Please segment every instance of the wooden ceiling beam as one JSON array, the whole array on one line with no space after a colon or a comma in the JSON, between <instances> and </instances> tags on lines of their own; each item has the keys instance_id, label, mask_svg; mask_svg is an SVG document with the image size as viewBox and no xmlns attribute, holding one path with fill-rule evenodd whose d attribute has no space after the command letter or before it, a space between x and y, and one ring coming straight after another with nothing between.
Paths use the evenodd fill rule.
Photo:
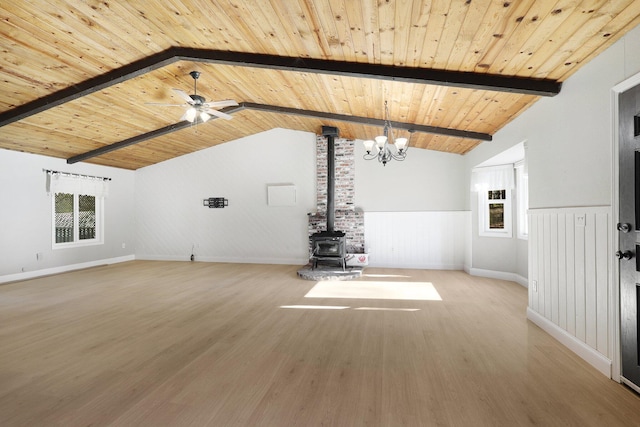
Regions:
<instances>
[{"instance_id":1,"label":"wooden ceiling beam","mask_svg":"<svg viewBox=\"0 0 640 427\"><path fill-rule=\"evenodd\" d=\"M175 49L181 60L241 66L335 75L360 78L380 79L399 82L445 86L524 94L539 96L555 96L560 92L562 83L555 80L539 79L491 74L395 66L376 64L281 56L241 52L221 51L181 47Z\"/></svg>"},{"instance_id":2,"label":"wooden ceiling beam","mask_svg":"<svg viewBox=\"0 0 640 427\"><path fill-rule=\"evenodd\" d=\"M237 106L224 108L219 111L229 114L233 114L243 110L252 110L291 115L295 115L354 123L381 127L385 127L385 120L373 118L353 116L292 108L246 102L242 102ZM108 145L68 158L66 163L71 164L86 160L157 137L181 130L193 125L201 123L199 119L193 124L187 121L183 121L118 142ZM390 121L392 127L413 132L419 132L488 141L492 141L492 135L476 132L430 126L396 121ZM214 116L209 121L218 118Z\"/></svg>"},{"instance_id":3,"label":"wooden ceiling beam","mask_svg":"<svg viewBox=\"0 0 640 427\"><path fill-rule=\"evenodd\" d=\"M184 129L193 125L200 124L201 121L198 116L193 123L185 120L133 137L114 143L71 157L67 159L67 164L72 164L92 158L148 140L178 131ZM245 107L239 106L237 107L229 107L219 110L228 114L230 114L243 110ZM218 117L212 116L210 120L216 119Z\"/></svg>"},{"instance_id":4,"label":"wooden ceiling beam","mask_svg":"<svg viewBox=\"0 0 640 427\"><path fill-rule=\"evenodd\" d=\"M385 127L385 120L381 119L339 114L277 106L244 102L242 105L247 109L284 114L326 119L372 126L381 127ZM389 122L393 128L424 133L434 134L485 141L491 141L493 136L484 133L432 126L390 120Z\"/></svg>"},{"instance_id":5,"label":"wooden ceiling beam","mask_svg":"<svg viewBox=\"0 0 640 427\"><path fill-rule=\"evenodd\" d=\"M434 85L442 85L473 89L526 94L540 96L554 96L560 92L561 83L555 80L526 78L488 74L394 66L294 57L289 57L242 52L212 50L178 47L173 47L166 50L134 62L11 109L0 114L0 127L21 120L30 116L147 73L180 60L240 66L345 76L359 78L381 79L392 81Z\"/></svg>"},{"instance_id":6,"label":"wooden ceiling beam","mask_svg":"<svg viewBox=\"0 0 640 427\"><path fill-rule=\"evenodd\" d=\"M0 113L0 127L1 127L63 104L107 88L111 86L139 76L177 61L173 49L168 49L106 73L60 90L7 111Z\"/></svg>"}]
</instances>

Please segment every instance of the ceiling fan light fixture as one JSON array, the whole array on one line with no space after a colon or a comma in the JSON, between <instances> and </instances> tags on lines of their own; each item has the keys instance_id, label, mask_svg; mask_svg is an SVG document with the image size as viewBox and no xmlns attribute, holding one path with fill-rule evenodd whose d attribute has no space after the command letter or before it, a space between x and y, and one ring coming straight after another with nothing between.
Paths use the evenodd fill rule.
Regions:
<instances>
[{"instance_id":1,"label":"ceiling fan light fixture","mask_svg":"<svg viewBox=\"0 0 640 427\"><path fill-rule=\"evenodd\" d=\"M199 115L202 122L204 122L208 121L211 117L207 112L202 111Z\"/></svg>"},{"instance_id":2,"label":"ceiling fan light fixture","mask_svg":"<svg viewBox=\"0 0 640 427\"><path fill-rule=\"evenodd\" d=\"M189 123L200 122L204 123L215 117L218 118L223 118L227 120L232 120L233 116L222 111L218 111L218 108L234 106L240 105L235 101L230 99L218 101L207 102L206 98L197 94L197 80L201 73L193 70L190 74L194 81L194 94L187 94L184 90L173 88L174 93L185 102L181 104L155 104L157 105L183 107L187 107L179 121L188 121Z\"/></svg>"},{"instance_id":3,"label":"ceiling fan light fixture","mask_svg":"<svg viewBox=\"0 0 640 427\"><path fill-rule=\"evenodd\" d=\"M188 109L187 110L184 115L183 114L182 120L186 120L192 123L194 122L197 112L198 111L194 108L192 107Z\"/></svg>"}]
</instances>

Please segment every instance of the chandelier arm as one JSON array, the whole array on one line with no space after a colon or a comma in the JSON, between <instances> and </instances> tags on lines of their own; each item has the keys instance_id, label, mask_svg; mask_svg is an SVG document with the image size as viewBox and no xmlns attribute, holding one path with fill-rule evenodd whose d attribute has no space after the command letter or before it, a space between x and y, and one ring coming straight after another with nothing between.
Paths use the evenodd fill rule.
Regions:
<instances>
[{"instance_id":1,"label":"chandelier arm","mask_svg":"<svg viewBox=\"0 0 640 427\"><path fill-rule=\"evenodd\" d=\"M401 155L390 153L392 158L395 160L400 161L402 161L406 159L406 155Z\"/></svg>"}]
</instances>

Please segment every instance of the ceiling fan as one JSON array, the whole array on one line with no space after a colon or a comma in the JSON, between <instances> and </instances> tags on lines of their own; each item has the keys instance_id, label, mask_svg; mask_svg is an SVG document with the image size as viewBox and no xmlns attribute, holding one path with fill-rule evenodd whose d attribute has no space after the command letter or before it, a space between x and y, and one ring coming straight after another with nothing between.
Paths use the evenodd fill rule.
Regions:
<instances>
[{"instance_id":1,"label":"ceiling fan","mask_svg":"<svg viewBox=\"0 0 640 427\"><path fill-rule=\"evenodd\" d=\"M192 71L188 74L194 79L194 94L190 95L179 89L172 89L187 103L181 104L152 104L154 105L187 107L186 111L180 119L180 121L188 121L192 123L198 118L202 122L206 122L213 116L229 120L234 117L216 109L231 106L238 106L237 102L233 100L227 100L207 102L205 98L197 94L197 81L201 73L198 71Z\"/></svg>"}]
</instances>

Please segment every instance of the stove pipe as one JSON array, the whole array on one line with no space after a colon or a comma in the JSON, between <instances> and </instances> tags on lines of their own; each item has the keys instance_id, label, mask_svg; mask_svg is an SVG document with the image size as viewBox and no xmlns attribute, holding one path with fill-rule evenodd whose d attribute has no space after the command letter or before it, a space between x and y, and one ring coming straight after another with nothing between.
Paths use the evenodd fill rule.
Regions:
<instances>
[{"instance_id":1,"label":"stove pipe","mask_svg":"<svg viewBox=\"0 0 640 427\"><path fill-rule=\"evenodd\" d=\"M322 126L322 135L327 138L327 228L327 232L334 232L335 214L335 140L334 138L339 136L339 132L338 127Z\"/></svg>"}]
</instances>

